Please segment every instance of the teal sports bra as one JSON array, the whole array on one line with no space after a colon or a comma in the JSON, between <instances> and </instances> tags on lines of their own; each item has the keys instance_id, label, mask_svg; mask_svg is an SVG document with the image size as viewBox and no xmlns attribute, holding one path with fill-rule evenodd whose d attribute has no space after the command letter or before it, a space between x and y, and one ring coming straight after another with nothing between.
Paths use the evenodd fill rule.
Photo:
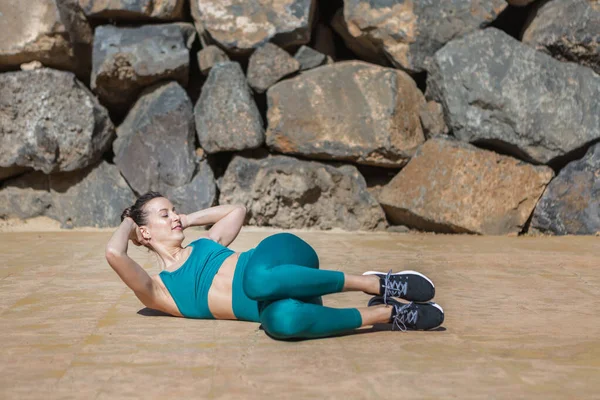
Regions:
<instances>
[{"instance_id":1,"label":"teal sports bra","mask_svg":"<svg viewBox=\"0 0 600 400\"><path fill-rule=\"evenodd\" d=\"M225 259L236 252L208 238L201 238L192 242L187 246L192 246L192 250L186 261L176 271L161 271L159 275L176 304L180 312L185 317L192 318L215 319L208 307L208 292L214 278Z\"/></svg>"}]
</instances>

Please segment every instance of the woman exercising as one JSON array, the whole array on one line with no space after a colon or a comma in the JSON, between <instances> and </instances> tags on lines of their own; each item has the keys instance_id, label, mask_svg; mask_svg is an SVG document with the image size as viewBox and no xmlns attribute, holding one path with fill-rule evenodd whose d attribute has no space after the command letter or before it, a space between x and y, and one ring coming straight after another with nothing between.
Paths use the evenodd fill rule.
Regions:
<instances>
[{"instance_id":1,"label":"woman exercising","mask_svg":"<svg viewBox=\"0 0 600 400\"><path fill-rule=\"evenodd\" d=\"M106 257L109 264L145 306L176 316L191 318L218 319L237 319L261 323L264 330L274 339L301 339L331 336L378 323L392 323L397 329L430 329L440 326L444 319L443 309L430 301L435 293L434 284L423 275L413 271L394 273L367 272L360 276L346 274L340 271L320 270L318 257L312 246L291 233L276 233L262 240L256 247L238 254L227 247L237 236L243 224L246 212L244 206L222 205L198 211L188 215L178 214L170 201L157 192L149 192L138 198L134 205L123 212L122 222L106 246ZM376 296L368 302L368 307L336 309L323 306L321 296L342 291L362 291ZM151 276L127 254L129 239L137 246L144 246L157 253L164 269L157 275ZM213 224L205 236L182 248L184 228ZM401 302L394 297L405 299L408 303Z\"/></svg>"}]
</instances>

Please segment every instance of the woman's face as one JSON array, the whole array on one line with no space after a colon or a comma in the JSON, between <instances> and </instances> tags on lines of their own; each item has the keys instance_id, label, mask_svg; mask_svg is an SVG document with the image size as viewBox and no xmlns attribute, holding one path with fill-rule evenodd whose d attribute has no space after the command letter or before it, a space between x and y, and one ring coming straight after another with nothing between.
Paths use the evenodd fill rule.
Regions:
<instances>
[{"instance_id":1,"label":"woman's face","mask_svg":"<svg viewBox=\"0 0 600 400\"><path fill-rule=\"evenodd\" d=\"M145 206L147 223L144 230L140 226L143 236L150 235L150 246L154 243L171 244L180 244L184 238L184 236L179 216L171 202L167 198L160 197L150 200Z\"/></svg>"}]
</instances>

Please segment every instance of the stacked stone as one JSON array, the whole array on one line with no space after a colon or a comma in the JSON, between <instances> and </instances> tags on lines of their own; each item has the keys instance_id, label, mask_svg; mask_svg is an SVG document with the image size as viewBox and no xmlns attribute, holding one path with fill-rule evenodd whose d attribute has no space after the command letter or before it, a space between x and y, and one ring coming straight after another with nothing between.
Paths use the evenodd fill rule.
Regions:
<instances>
[{"instance_id":1,"label":"stacked stone","mask_svg":"<svg viewBox=\"0 0 600 400\"><path fill-rule=\"evenodd\" d=\"M334 3L311 0L262 1L172 0L41 0L25 7L23 1L0 1L0 28L13 33L0 46L0 217L30 218L43 215L59 220L63 227L119 225L121 211L146 191L160 191L185 214L219 204L245 204L248 224L274 227L398 231L398 226L433 232L501 235L526 233L593 234L600 230L600 8L591 0L476 0L429 1L348 0L337 10ZM501 17L507 10L527 17L517 39L502 31Z\"/></svg>"}]
</instances>

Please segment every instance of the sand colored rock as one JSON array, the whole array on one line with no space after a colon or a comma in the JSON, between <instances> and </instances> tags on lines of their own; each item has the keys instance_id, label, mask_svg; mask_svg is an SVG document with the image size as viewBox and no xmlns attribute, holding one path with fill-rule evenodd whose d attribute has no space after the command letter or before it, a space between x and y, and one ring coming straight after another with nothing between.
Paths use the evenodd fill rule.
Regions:
<instances>
[{"instance_id":1,"label":"sand colored rock","mask_svg":"<svg viewBox=\"0 0 600 400\"><path fill-rule=\"evenodd\" d=\"M21 64L36 60L48 67L75 71L77 64L67 30L61 20L55 0L39 0L33 1L11 0L3 0L0 4L0 30L3 34L0 43L0 70L17 67Z\"/></svg>"},{"instance_id":2,"label":"sand colored rock","mask_svg":"<svg viewBox=\"0 0 600 400\"><path fill-rule=\"evenodd\" d=\"M283 47L305 44L310 42L313 19L316 7L316 0L230 0L226 1L216 0L190 0L191 11L198 33L209 41L214 41L229 52L246 55L267 42L271 42Z\"/></svg>"},{"instance_id":3,"label":"sand colored rock","mask_svg":"<svg viewBox=\"0 0 600 400\"><path fill-rule=\"evenodd\" d=\"M347 61L325 66L304 72L300 76L280 82L267 91L268 105L267 145L274 150L282 153L302 155L309 158L346 160L364 164L387 167L398 167L404 165L424 139L419 116L419 107L426 101L413 80L404 72L357 61Z\"/></svg>"},{"instance_id":4,"label":"sand colored rock","mask_svg":"<svg viewBox=\"0 0 600 400\"><path fill-rule=\"evenodd\" d=\"M434 2L430 0L396 1L382 0L345 0L343 14L339 13L334 17L333 26L343 38L347 46L364 59L384 65L388 63L411 72L420 72L427 69L428 59L447 42L468 32L482 28L489 24L507 7L506 0L450 0Z\"/></svg>"},{"instance_id":5,"label":"sand colored rock","mask_svg":"<svg viewBox=\"0 0 600 400\"><path fill-rule=\"evenodd\" d=\"M429 231L497 235L515 234L521 231L548 183L555 174L550 168L543 166L534 166L510 157L499 155L490 151L477 149L473 146L454 140L430 139L417 152L413 158L380 193L379 199L389 219L394 223Z\"/></svg>"}]
</instances>

